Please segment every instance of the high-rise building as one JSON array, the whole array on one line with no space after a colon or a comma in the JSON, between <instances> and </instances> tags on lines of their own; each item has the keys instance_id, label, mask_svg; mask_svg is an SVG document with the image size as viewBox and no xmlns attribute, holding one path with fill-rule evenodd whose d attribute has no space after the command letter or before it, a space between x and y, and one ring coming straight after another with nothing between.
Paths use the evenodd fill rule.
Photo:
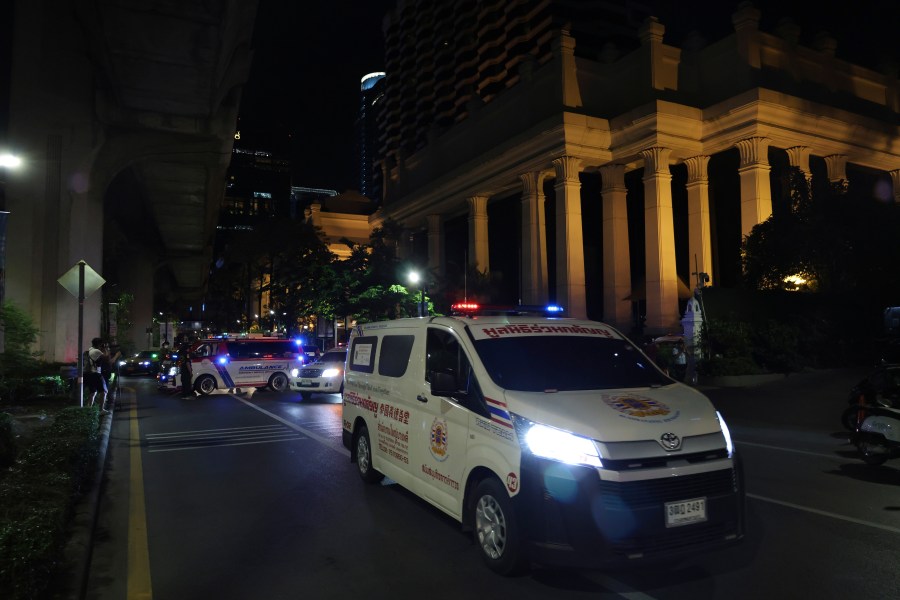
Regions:
<instances>
[{"instance_id":1,"label":"high-rise building","mask_svg":"<svg viewBox=\"0 0 900 600\"><path fill-rule=\"evenodd\" d=\"M360 162L360 193L372 200L376 206L380 203L382 196L381 184L382 180L380 162L376 160L378 119L381 112L384 89L385 72L373 72L366 75L361 79L360 94L360 110L357 123L358 158Z\"/></svg>"}]
</instances>

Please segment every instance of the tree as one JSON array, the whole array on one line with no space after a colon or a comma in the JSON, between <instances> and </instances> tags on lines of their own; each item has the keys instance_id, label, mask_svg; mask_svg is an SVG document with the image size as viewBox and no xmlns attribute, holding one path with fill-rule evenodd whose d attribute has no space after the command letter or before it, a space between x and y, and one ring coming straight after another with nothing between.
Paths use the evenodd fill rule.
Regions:
<instances>
[{"instance_id":1,"label":"tree","mask_svg":"<svg viewBox=\"0 0 900 600\"><path fill-rule=\"evenodd\" d=\"M785 214L773 215L753 228L742 247L742 258L745 281L751 288L763 290L796 289L829 293L877 288L896 298L900 288L892 271L900 258L900 245L896 241L897 229L900 224L900 214L896 205L884 203L837 185L814 192L799 169L793 168L791 176L791 207ZM790 283L793 276L799 276L805 283Z\"/></svg>"},{"instance_id":2,"label":"tree","mask_svg":"<svg viewBox=\"0 0 900 600\"><path fill-rule=\"evenodd\" d=\"M352 251L349 258L334 265L335 271L331 293L333 304L330 308L333 316L348 316L361 321L376 321L418 315L419 290L410 290L398 283L406 277L400 273L403 264L396 258L395 250L401 229L394 221L388 221L373 231L368 244L355 244L348 240L343 240Z\"/></svg>"}]
</instances>

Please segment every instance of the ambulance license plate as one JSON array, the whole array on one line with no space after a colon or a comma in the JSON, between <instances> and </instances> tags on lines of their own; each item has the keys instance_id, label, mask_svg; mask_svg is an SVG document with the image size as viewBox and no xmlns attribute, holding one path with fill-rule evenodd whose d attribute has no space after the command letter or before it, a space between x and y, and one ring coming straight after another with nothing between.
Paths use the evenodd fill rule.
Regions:
<instances>
[{"instance_id":1,"label":"ambulance license plate","mask_svg":"<svg viewBox=\"0 0 900 600\"><path fill-rule=\"evenodd\" d=\"M315 385L314 382L308 379L300 379L299 384L300 387L312 387Z\"/></svg>"},{"instance_id":2,"label":"ambulance license plate","mask_svg":"<svg viewBox=\"0 0 900 600\"><path fill-rule=\"evenodd\" d=\"M703 522L707 520L706 507L706 497L682 501L665 503L666 527L674 527L691 524L699 522Z\"/></svg>"}]
</instances>

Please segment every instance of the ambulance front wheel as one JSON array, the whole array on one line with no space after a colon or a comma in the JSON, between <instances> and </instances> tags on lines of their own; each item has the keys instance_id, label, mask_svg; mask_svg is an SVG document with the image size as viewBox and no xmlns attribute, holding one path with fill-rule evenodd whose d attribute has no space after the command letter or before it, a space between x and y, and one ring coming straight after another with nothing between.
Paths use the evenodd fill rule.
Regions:
<instances>
[{"instance_id":1,"label":"ambulance front wheel","mask_svg":"<svg viewBox=\"0 0 900 600\"><path fill-rule=\"evenodd\" d=\"M525 554L522 547L519 528L510 498L501 483L496 478L489 478L480 482L475 490L474 531L475 540L484 561L489 568L501 575L512 575L522 572L526 566Z\"/></svg>"},{"instance_id":2,"label":"ambulance front wheel","mask_svg":"<svg viewBox=\"0 0 900 600\"><path fill-rule=\"evenodd\" d=\"M289 385L288 377L283 373L278 372L272 375L269 380L268 385L272 391L280 393L288 389Z\"/></svg>"},{"instance_id":3,"label":"ambulance front wheel","mask_svg":"<svg viewBox=\"0 0 900 600\"><path fill-rule=\"evenodd\" d=\"M384 476L372 467L372 448L367 428L364 424L360 424L357 436L356 447L356 460L358 472L362 480L367 483L372 484L380 482Z\"/></svg>"},{"instance_id":4,"label":"ambulance front wheel","mask_svg":"<svg viewBox=\"0 0 900 600\"><path fill-rule=\"evenodd\" d=\"M214 378L209 375L203 375L196 380L194 387L196 391L203 395L208 395L216 390L217 386Z\"/></svg>"}]
</instances>

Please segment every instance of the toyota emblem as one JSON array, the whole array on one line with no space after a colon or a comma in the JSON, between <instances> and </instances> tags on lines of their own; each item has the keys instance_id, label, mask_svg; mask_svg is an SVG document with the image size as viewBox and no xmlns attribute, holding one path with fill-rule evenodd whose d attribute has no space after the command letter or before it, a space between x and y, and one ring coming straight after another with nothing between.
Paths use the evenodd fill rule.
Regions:
<instances>
[{"instance_id":1,"label":"toyota emblem","mask_svg":"<svg viewBox=\"0 0 900 600\"><path fill-rule=\"evenodd\" d=\"M663 434L660 438L660 443L665 449L670 451L680 449L681 441L679 437L673 433L668 432Z\"/></svg>"}]
</instances>

